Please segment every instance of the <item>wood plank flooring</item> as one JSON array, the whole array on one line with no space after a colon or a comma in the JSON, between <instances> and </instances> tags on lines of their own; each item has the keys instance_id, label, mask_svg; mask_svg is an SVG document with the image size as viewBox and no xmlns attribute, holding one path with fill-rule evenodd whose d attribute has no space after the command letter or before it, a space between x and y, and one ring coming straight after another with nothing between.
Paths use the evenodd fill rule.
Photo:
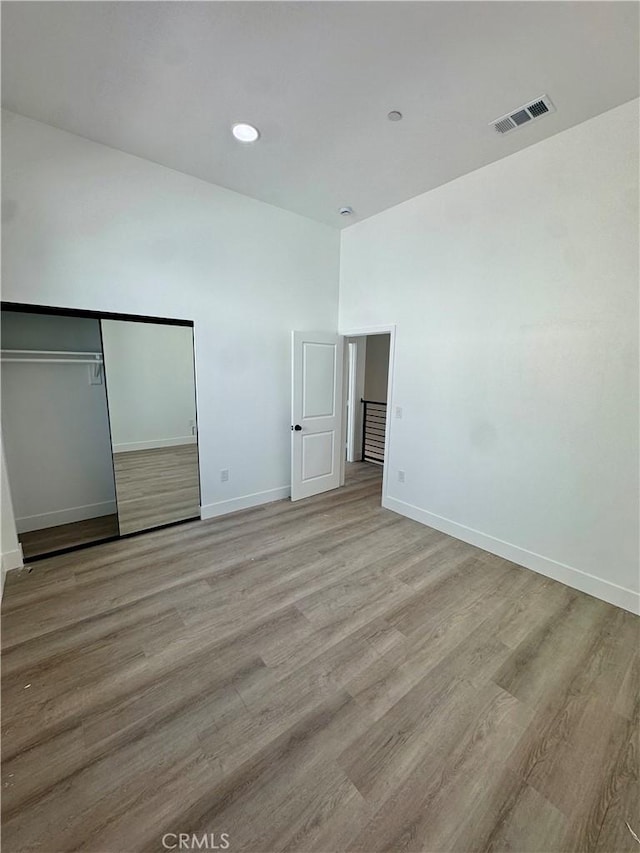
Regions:
<instances>
[{"instance_id":1,"label":"wood plank flooring","mask_svg":"<svg viewBox=\"0 0 640 853\"><path fill-rule=\"evenodd\" d=\"M2 818L4 851L161 851L165 833L228 833L231 851L554 851L624 853L639 850L627 824L638 834L639 618L380 508L379 468L356 464L345 488L294 504L284 501L213 520L188 524L50 559L8 576L3 604L2 732L3 740Z\"/></svg>"},{"instance_id":2,"label":"wood plank flooring","mask_svg":"<svg viewBox=\"0 0 640 853\"><path fill-rule=\"evenodd\" d=\"M122 535L200 516L199 474L197 445L193 444L137 451L114 453L114 469L120 530Z\"/></svg>"},{"instance_id":3,"label":"wood plank flooring","mask_svg":"<svg viewBox=\"0 0 640 853\"><path fill-rule=\"evenodd\" d=\"M118 524L117 515L113 514L23 533L18 536L25 558L98 541L118 535Z\"/></svg>"}]
</instances>

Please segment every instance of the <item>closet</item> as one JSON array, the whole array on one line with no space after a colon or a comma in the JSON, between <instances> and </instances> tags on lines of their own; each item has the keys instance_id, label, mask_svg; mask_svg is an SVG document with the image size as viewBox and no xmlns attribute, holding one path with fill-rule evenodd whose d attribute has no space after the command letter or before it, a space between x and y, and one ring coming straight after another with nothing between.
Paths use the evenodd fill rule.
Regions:
<instances>
[{"instance_id":1,"label":"closet","mask_svg":"<svg viewBox=\"0 0 640 853\"><path fill-rule=\"evenodd\" d=\"M200 517L200 493L192 322L86 312L2 303L1 319L2 375L2 437L18 535L26 561L167 525Z\"/></svg>"}]
</instances>

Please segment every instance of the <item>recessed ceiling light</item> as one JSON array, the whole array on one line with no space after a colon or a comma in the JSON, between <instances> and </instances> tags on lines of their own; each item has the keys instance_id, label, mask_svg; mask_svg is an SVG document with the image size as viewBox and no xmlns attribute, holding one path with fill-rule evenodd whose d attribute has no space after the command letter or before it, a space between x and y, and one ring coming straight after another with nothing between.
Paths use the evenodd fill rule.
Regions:
<instances>
[{"instance_id":1,"label":"recessed ceiling light","mask_svg":"<svg viewBox=\"0 0 640 853\"><path fill-rule=\"evenodd\" d=\"M388 113L388 120L396 122L402 120L403 116L401 112L396 110L394 110Z\"/></svg>"},{"instance_id":2,"label":"recessed ceiling light","mask_svg":"<svg viewBox=\"0 0 640 853\"><path fill-rule=\"evenodd\" d=\"M242 142L254 142L259 138L260 134L257 128L247 123L235 123L232 128L232 133L236 139Z\"/></svg>"},{"instance_id":3,"label":"recessed ceiling light","mask_svg":"<svg viewBox=\"0 0 640 853\"><path fill-rule=\"evenodd\" d=\"M350 207L346 206L341 208L340 207L339 212L341 216L348 216L352 215L353 211L354 210Z\"/></svg>"}]
</instances>

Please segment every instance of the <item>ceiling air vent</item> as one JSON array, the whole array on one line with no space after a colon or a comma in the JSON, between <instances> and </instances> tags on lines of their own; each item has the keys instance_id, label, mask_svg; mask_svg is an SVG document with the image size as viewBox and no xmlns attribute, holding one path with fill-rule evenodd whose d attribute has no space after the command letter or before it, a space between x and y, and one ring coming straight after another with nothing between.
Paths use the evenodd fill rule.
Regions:
<instances>
[{"instance_id":1,"label":"ceiling air vent","mask_svg":"<svg viewBox=\"0 0 640 853\"><path fill-rule=\"evenodd\" d=\"M554 106L550 99L546 94L533 101L520 107L505 115L489 123L498 133L503 134L508 132L543 116L556 111Z\"/></svg>"}]
</instances>

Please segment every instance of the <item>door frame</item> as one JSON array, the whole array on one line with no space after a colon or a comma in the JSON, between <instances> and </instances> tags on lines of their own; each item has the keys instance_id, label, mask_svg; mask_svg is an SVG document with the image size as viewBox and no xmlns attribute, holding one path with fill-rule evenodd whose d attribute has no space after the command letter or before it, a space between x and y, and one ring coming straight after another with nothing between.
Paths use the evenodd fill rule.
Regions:
<instances>
[{"instance_id":1,"label":"door frame","mask_svg":"<svg viewBox=\"0 0 640 853\"><path fill-rule=\"evenodd\" d=\"M382 505L384 506L387 495L389 480L389 455L391 444L391 439L393 388L393 383L395 372L395 357L397 324L386 324L373 326L339 329L337 333L346 338L360 337L372 335L385 334L390 334L388 377L387 376L387 409L385 431L385 439L382 492ZM342 443L343 451L341 458L340 485L344 485L345 475L346 454L344 450L347 438L346 411L346 384L348 380L348 357L344 354L343 359L344 380L343 385L343 408ZM346 354L347 347L344 348Z\"/></svg>"},{"instance_id":2,"label":"door frame","mask_svg":"<svg viewBox=\"0 0 640 853\"><path fill-rule=\"evenodd\" d=\"M346 462L354 462L362 460L362 419L363 413L361 405L361 400L364 396L367 339L366 335L353 338L345 338L345 342L348 342L348 348L353 346L354 362L353 378L351 374L351 361L348 361L349 394L354 403L347 422L347 432L346 436L347 448Z\"/></svg>"}]
</instances>

